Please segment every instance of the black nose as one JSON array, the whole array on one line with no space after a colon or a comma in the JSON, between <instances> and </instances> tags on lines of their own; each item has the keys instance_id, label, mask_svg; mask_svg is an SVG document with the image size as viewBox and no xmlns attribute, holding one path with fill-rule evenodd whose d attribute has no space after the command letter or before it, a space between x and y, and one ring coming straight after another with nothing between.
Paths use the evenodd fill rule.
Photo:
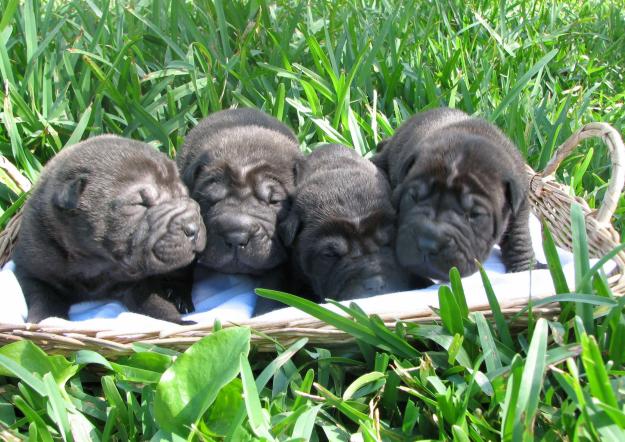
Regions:
<instances>
[{"instance_id":1,"label":"black nose","mask_svg":"<svg viewBox=\"0 0 625 442\"><path fill-rule=\"evenodd\" d=\"M190 223L185 223L182 228L184 233L187 237L192 239L196 238L199 228L197 224L193 222L188 222Z\"/></svg>"},{"instance_id":2,"label":"black nose","mask_svg":"<svg viewBox=\"0 0 625 442\"><path fill-rule=\"evenodd\" d=\"M431 254L435 254L441 249L442 245L442 241L437 238L429 236L421 235L417 240L418 247L422 252Z\"/></svg>"},{"instance_id":3,"label":"black nose","mask_svg":"<svg viewBox=\"0 0 625 442\"><path fill-rule=\"evenodd\" d=\"M371 277L365 279L362 283L363 287L367 292L372 293L379 293L383 292L386 288L386 281L384 277L379 275Z\"/></svg>"},{"instance_id":4,"label":"black nose","mask_svg":"<svg viewBox=\"0 0 625 442\"><path fill-rule=\"evenodd\" d=\"M235 231L224 232L222 235L224 240L229 246L234 247L238 247L242 248L247 246L252 235L250 231L246 230L233 230Z\"/></svg>"}]
</instances>

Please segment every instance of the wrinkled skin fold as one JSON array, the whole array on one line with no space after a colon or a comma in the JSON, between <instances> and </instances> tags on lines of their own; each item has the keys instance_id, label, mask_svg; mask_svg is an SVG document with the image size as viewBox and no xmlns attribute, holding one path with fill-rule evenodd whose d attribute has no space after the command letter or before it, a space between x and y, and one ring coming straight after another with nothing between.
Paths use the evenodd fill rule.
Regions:
<instances>
[{"instance_id":1,"label":"wrinkled skin fold","mask_svg":"<svg viewBox=\"0 0 625 442\"><path fill-rule=\"evenodd\" d=\"M457 110L440 108L418 114L401 125L393 136L378 145L378 152L373 161L388 174L393 194L393 202L398 211L398 232L395 251L401 265L416 275L442 280L446 280L451 267L457 267L463 277L477 271L477 262L484 262L495 244L499 244L507 271L512 272L527 270L533 263L533 254L528 225L529 210L528 185L522 158L513 143L492 124Z\"/></svg>"},{"instance_id":2,"label":"wrinkled skin fold","mask_svg":"<svg viewBox=\"0 0 625 442\"><path fill-rule=\"evenodd\" d=\"M328 298L339 300L358 298L428 286L429 281L412 277L398 266L392 247L395 236L395 212L390 202L391 192L386 178L373 164L362 158L352 150L340 145L327 145L318 148L307 158L297 175L297 184L291 211L281 226L281 233L286 243L293 246L292 259L293 271L297 280L305 284L300 290L309 291L310 296L319 301Z\"/></svg>"},{"instance_id":3,"label":"wrinkled skin fold","mask_svg":"<svg viewBox=\"0 0 625 442\"><path fill-rule=\"evenodd\" d=\"M93 138L63 150L46 165L24 210L20 235L13 258L16 264L16 273L24 292L29 309L28 322L37 322L49 316L67 317L68 309L72 303L103 298L119 298L132 311L180 323L180 315L175 305L189 304L191 300L169 299L181 287L172 273L191 263L205 245L206 234L197 203L190 199L173 162L146 144L110 135Z\"/></svg>"}]
</instances>

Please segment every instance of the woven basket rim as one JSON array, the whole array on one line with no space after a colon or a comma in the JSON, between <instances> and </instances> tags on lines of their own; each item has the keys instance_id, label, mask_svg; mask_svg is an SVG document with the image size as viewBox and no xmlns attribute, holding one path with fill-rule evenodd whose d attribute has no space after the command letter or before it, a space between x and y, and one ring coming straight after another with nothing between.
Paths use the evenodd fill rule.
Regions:
<instances>
[{"instance_id":1,"label":"woven basket rim","mask_svg":"<svg viewBox=\"0 0 625 442\"><path fill-rule=\"evenodd\" d=\"M580 204L586 216L591 252L597 255L604 254L620 243L620 236L610 222L625 181L625 147L619 133L611 126L605 123L591 123L583 126L559 147L543 172L535 172L530 166L526 168L530 185L530 205L533 213L551 226L557 244L570 250L570 241L567 236L570 205L574 202ZM81 349L94 349L111 357L132 353L134 344L157 345L182 350L212 332L213 324L198 324L190 326L172 325L162 329L137 332L120 332L116 330L81 330L79 324L75 323L68 327L26 323L22 324L0 324L0 345L29 338L50 353L67 353ZM593 137L600 137L609 149L612 162L612 173L602 204L598 210L592 210L583 199L570 196L568 187L557 182L554 177L557 167L581 141ZM307 337L310 343L330 345L347 343L353 340L350 335L314 318L310 317L293 321L260 322L254 319L239 323L224 321L223 326L244 325L257 331L252 340L259 351L275 350L275 341L285 345L303 337ZM386 325L392 327L399 321L418 323L433 323L440 319L431 311L403 312L379 315ZM4 264L8 258L7 251L13 246L19 230L19 214L11 220L0 234L0 263ZM614 293L619 296L625 295L625 251L615 255L616 271L608 279ZM502 312L520 324L527 318L517 315L527 304L527 297L502 305ZM551 317L558 313L558 306L550 304L531 309L534 314ZM473 305L470 311L480 311L487 315L491 314L489 305Z\"/></svg>"}]
</instances>

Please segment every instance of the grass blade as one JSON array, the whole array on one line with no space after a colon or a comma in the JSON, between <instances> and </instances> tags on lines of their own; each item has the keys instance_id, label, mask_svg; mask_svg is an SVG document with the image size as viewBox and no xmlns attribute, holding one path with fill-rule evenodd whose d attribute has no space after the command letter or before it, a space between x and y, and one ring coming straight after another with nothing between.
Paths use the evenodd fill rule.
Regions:
<instances>
[{"instance_id":1,"label":"grass blade","mask_svg":"<svg viewBox=\"0 0 625 442\"><path fill-rule=\"evenodd\" d=\"M590 280L584 280L584 275L589 274L590 268L589 262L588 241L586 233L585 218L581 206L575 203L571 207L571 225L575 273L576 291L583 293L591 293L592 288ZM591 305L580 303L576 305L576 313L582 320L585 329L588 333L593 334L594 330L593 310Z\"/></svg>"},{"instance_id":2,"label":"grass blade","mask_svg":"<svg viewBox=\"0 0 625 442\"><path fill-rule=\"evenodd\" d=\"M510 349L514 349L514 345L507 322L501 311L500 306L489 279L481 264L480 263L479 269L484 288L489 302L501 341L505 345Z\"/></svg>"},{"instance_id":3,"label":"grass blade","mask_svg":"<svg viewBox=\"0 0 625 442\"><path fill-rule=\"evenodd\" d=\"M515 432L525 428L525 432L531 434L533 433L534 422L540 398L546 365L546 352L548 332L548 322L543 318L539 318L536 324L525 363L521 380L521 384L523 387L519 392L518 401L516 409L516 417Z\"/></svg>"},{"instance_id":4,"label":"grass blade","mask_svg":"<svg viewBox=\"0 0 625 442\"><path fill-rule=\"evenodd\" d=\"M484 316L481 312L475 312L473 315L477 326L479 338L483 354L487 369L487 373L491 373L496 370L502 367L501 359L489 326Z\"/></svg>"},{"instance_id":5,"label":"grass blade","mask_svg":"<svg viewBox=\"0 0 625 442\"><path fill-rule=\"evenodd\" d=\"M258 394L258 390L246 355L240 354L240 371L244 395L244 399L250 426L253 432L258 436L270 440L274 440L269 431L269 424L263 412Z\"/></svg>"}]
</instances>

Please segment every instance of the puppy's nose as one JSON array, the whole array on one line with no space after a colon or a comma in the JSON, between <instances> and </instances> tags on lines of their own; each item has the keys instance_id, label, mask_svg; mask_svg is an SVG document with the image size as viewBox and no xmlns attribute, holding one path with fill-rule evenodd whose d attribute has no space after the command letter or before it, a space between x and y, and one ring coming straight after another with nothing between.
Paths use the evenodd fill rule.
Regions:
<instances>
[{"instance_id":1,"label":"puppy's nose","mask_svg":"<svg viewBox=\"0 0 625 442\"><path fill-rule=\"evenodd\" d=\"M184 233L187 237L191 239L195 239L199 230L199 229L198 225L194 222L188 222L190 223L185 223L182 228Z\"/></svg>"},{"instance_id":2,"label":"puppy's nose","mask_svg":"<svg viewBox=\"0 0 625 442\"><path fill-rule=\"evenodd\" d=\"M417 244L419 249L426 253L432 254L436 254L440 249L442 245L438 238L435 238L427 236L420 236L417 240Z\"/></svg>"},{"instance_id":3,"label":"puppy's nose","mask_svg":"<svg viewBox=\"0 0 625 442\"><path fill-rule=\"evenodd\" d=\"M379 275L371 277L365 279L362 283L363 287L367 292L372 293L379 293L383 292L386 288L386 281L384 277Z\"/></svg>"},{"instance_id":4,"label":"puppy's nose","mask_svg":"<svg viewBox=\"0 0 625 442\"><path fill-rule=\"evenodd\" d=\"M234 247L243 247L247 246L252 235L251 231L245 230L236 230L232 231L223 233L224 240L229 246Z\"/></svg>"}]
</instances>

